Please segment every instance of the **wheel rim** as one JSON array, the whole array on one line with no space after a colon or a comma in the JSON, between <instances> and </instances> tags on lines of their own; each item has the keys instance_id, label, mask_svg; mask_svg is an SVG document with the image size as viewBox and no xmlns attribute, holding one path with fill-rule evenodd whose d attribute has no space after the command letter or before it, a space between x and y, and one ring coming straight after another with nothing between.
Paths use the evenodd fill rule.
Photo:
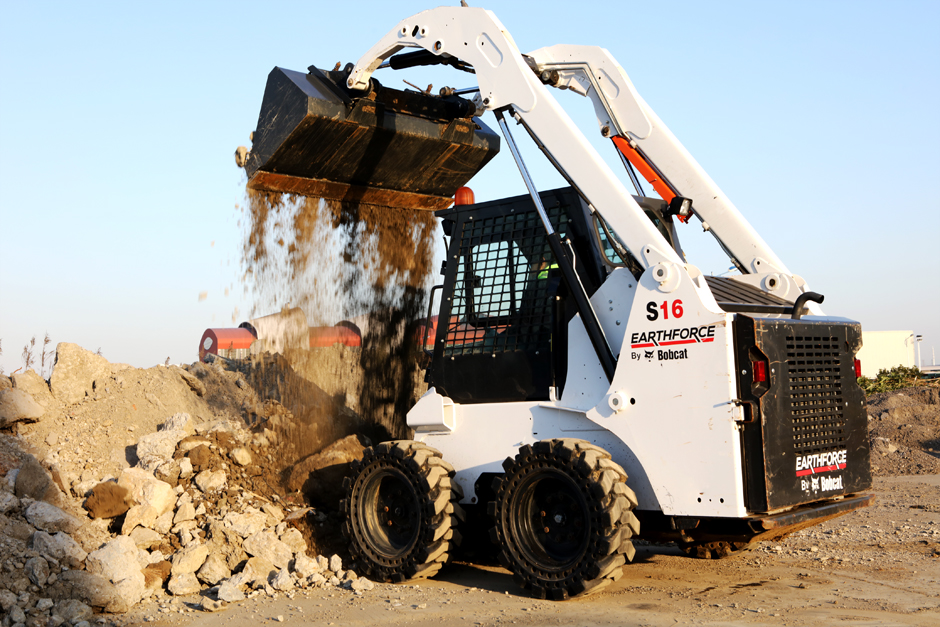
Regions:
<instances>
[{"instance_id":1,"label":"wheel rim","mask_svg":"<svg viewBox=\"0 0 940 627\"><path fill-rule=\"evenodd\" d=\"M407 554L416 542L420 526L420 520L418 499L412 484L401 470L391 467L379 467L363 481L359 523L366 532L365 539L375 553L385 559L392 560Z\"/></svg>"},{"instance_id":2,"label":"wheel rim","mask_svg":"<svg viewBox=\"0 0 940 627\"><path fill-rule=\"evenodd\" d=\"M528 563L538 565L541 569L553 572L563 571L577 563L587 548L590 529L590 514L587 503L579 487L569 475L554 469L544 469L536 472L522 481L512 499L510 509L510 523L513 534L519 541L519 549Z\"/></svg>"}]
</instances>

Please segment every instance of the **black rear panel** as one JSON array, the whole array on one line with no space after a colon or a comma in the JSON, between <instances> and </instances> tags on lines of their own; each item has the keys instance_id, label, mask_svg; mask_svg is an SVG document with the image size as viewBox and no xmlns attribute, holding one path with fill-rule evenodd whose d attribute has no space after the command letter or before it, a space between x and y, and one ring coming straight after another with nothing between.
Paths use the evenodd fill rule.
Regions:
<instances>
[{"instance_id":1,"label":"black rear panel","mask_svg":"<svg viewBox=\"0 0 940 627\"><path fill-rule=\"evenodd\" d=\"M738 315L735 322L735 344L740 398L757 407L759 419L745 424L743 433L746 495L748 510L755 512L765 512L866 490L871 487L870 457L864 392L857 384L854 369L855 354L861 346L860 324L799 320L756 318ZM754 362L764 361L768 380L763 383L754 383Z\"/></svg>"}]
</instances>

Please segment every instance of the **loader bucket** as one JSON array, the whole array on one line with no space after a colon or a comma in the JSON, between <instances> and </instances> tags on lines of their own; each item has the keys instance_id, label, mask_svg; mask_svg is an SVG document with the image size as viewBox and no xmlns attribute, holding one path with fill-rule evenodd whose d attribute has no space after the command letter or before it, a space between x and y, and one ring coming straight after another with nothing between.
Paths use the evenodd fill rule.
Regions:
<instances>
[{"instance_id":1,"label":"loader bucket","mask_svg":"<svg viewBox=\"0 0 940 627\"><path fill-rule=\"evenodd\" d=\"M375 81L370 91L356 94L345 89L345 71L324 72L312 66L307 74L276 67L269 75L251 151L246 164L249 188L336 200L415 209L438 210L449 206L457 189L467 183L499 150L499 136L472 115L475 109L469 101L453 96L445 98L385 88Z\"/></svg>"}]
</instances>

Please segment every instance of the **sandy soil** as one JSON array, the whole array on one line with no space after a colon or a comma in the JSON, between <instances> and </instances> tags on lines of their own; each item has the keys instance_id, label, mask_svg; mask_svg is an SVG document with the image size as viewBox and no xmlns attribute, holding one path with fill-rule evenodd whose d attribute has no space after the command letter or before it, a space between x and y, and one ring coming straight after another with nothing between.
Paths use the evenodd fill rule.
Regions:
<instances>
[{"instance_id":1,"label":"sandy soil","mask_svg":"<svg viewBox=\"0 0 940 627\"><path fill-rule=\"evenodd\" d=\"M415 584L381 585L360 596L344 590L312 591L274 599L260 598L229 606L220 614L200 612L198 597L145 603L121 619L123 625L187 626L276 624L365 626L378 625L618 625L658 627L668 625L940 625L940 474L876 478L874 506L806 530L777 543L762 543L754 550L725 560L699 560L685 557L673 546L639 545L635 562L626 566L621 580L595 596L559 603L529 599L513 582L509 573L501 568L458 563L446 567L436 579Z\"/></svg>"}]
</instances>

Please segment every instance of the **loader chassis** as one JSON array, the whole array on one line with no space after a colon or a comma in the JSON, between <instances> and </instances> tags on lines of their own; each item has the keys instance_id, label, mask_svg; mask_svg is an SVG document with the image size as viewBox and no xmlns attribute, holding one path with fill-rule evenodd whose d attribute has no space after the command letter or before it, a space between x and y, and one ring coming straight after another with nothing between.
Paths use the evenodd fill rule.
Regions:
<instances>
[{"instance_id":1,"label":"loader chassis","mask_svg":"<svg viewBox=\"0 0 940 627\"><path fill-rule=\"evenodd\" d=\"M649 451L617 433L619 423L593 421L577 404L585 389L583 351L578 352L579 319L551 267L556 264L535 221L535 207L527 196L439 211L449 240L433 354L426 376L431 391L409 414L409 423L417 429L416 438L438 448L457 468L455 483L462 487L466 508L493 498L488 483L502 472L500 465L521 443L556 437L579 437L607 449L626 470L639 497L638 517L644 522L643 535L652 539L671 538L689 547L695 537L728 538L729 546L741 546L771 529L779 536L797 521L775 517L779 512L859 492L871 486L864 397L854 378L854 356L860 346L860 325L837 319L789 319L762 317L756 313L793 304L730 278L706 277L705 282L730 320L729 325L678 326L665 331L632 331L639 326L602 318L608 328L628 327L615 351L621 363L650 362L668 374L688 360L687 356L724 334L734 389L726 411L702 407L684 428L691 435L699 425L725 415L731 436L710 453L714 459L736 459L737 482L724 488L718 479L694 478L685 485L712 485L721 499L702 494L687 505L679 505L678 485L663 483ZM602 293L613 283L633 288L642 277L622 274L627 266L607 245L589 208L572 188L542 192L541 199L554 224L574 252L578 274L596 306L614 302ZM634 419L655 427L656 422L672 425L654 409L638 411ZM637 197L653 219L661 215L662 201ZM657 438L682 448L682 435L664 431ZM755 382L754 363L765 362L766 380ZM656 385L682 389L668 377ZM641 316L647 324L652 316L640 303ZM638 303L620 303L620 308L637 310ZM812 518L804 506L798 523ZM644 428L634 423L626 425L627 432ZM442 397L447 399L447 408L434 403Z\"/></svg>"},{"instance_id":2,"label":"loader chassis","mask_svg":"<svg viewBox=\"0 0 940 627\"><path fill-rule=\"evenodd\" d=\"M558 45L522 54L500 21L488 10L463 6L436 8L405 19L345 70L272 71L249 162L250 186L348 201L437 210L497 152L501 140L476 117L492 111L528 191L528 196L456 207L438 212L449 240L436 329L426 375L430 389L407 414L415 439L370 447L345 483L345 533L358 560L356 571L390 582L435 574L460 543L462 526L472 536L487 528L503 562L523 587L539 598L561 599L599 589L616 579L633 554L632 537L671 541L696 557L727 557L757 540L776 538L869 504L873 497L858 493L871 487L865 399L853 375L862 333L857 322L825 315L805 280L791 272L638 94L624 71L607 51L596 47ZM385 89L371 77L377 70L437 64L473 72L478 87L471 103L443 90L440 97ZM601 136L612 139L640 196L632 195L549 92L566 88L591 100ZM678 222L694 218L713 236L741 274L733 277L707 277L686 259L678 240ZM571 187L539 192L512 137L511 122L529 136ZM642 197L634 165L664 200Z\"/></svg>"}]
</instances>

